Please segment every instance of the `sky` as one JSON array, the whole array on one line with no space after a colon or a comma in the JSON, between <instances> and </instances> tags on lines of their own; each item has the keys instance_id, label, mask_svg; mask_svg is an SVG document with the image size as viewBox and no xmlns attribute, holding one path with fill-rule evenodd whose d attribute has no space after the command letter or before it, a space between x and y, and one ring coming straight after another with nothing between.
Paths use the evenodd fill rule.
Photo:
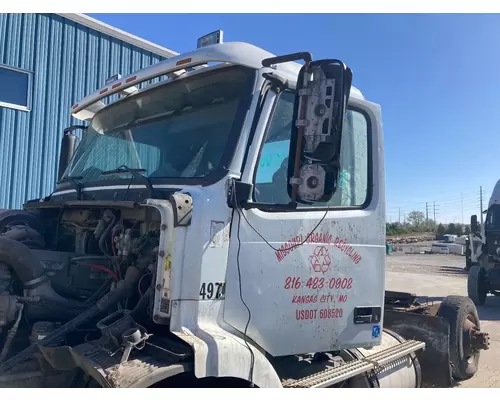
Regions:
<instances>
[{"instance_id":1,"label":"sky","mask_svg":"<svg viewBox=\"0 0 500 400\"><path fill-rule=\"evenodd\" d=\"M426 202L429 217L441 222L468 222L471 214L479 214L479 193L482 185L485 208L496 181L500 178L496 149L500 149L500 134L497 121L500 85L500 15L391 14L167 14L87 14L113 26L180 53L195 50L197 38L218 29L224 30L224 41L244 41L263 48L277 55L309 50L315 59L339 58L353 70L353 84L362 91L367 100L381 105L383 119L387 208L387 221L403 221L406 215L413 210L426 212Z\"/></svg>"}]
</instances>

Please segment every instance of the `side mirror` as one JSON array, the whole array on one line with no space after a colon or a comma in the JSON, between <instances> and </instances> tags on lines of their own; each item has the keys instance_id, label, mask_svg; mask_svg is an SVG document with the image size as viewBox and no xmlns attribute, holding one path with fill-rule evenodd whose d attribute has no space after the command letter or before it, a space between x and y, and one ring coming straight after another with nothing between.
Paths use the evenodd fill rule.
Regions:
<instances>
[{"instance_id":1,"label":"side mirror","mask_svg":"<svg viewBox=\"0 0 500 400\"><path fill-rule=\"evenodd\" d=\"M81 130L85 132L88 126L82 125L75 125L64 129L63 136L61 142L61 148L59 161L58 176L58 180L62 180L61 179L73 156L74 152L76 148L77 135L72 132L76 130Z\"/></svg>"},{"instance_id":2,"label":"side mirror","mask_svg":"<svg viewBox=\"0 0 500 400\"><path fill-rule=\"evenodd\" d=\"M288 192L292 202L309 203L329 201L337 189L341 168L340 161L342 129L352 82L352 71L339 60L320 60L310 62L306 61L299 73L297 84L293 119L295 123L292 129L288 170Z\"/></svg>"},{"instance_id":3,"label":"side mirror","mask_svg":"<svg viewBox=\"0 0 500 400\"><path fill-rule=\"evenodd\" d=\"M479 228L478 224L477 215L472 215L470 221L471 228L471 232L474 233L478 232Z\"/></svg>"}]
</instances>

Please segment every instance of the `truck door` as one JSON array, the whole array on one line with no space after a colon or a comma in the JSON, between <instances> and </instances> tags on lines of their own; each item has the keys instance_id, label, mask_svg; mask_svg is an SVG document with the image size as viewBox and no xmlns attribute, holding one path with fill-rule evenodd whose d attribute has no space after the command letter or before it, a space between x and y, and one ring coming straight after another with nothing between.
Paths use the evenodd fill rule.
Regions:
<instances>
[{"instance_id":1,"label":"truck door","mask_svg":"<svg viewBox=\"0 0 500 400\"><path fill-rule=\"evenodd\" d=\"M265 109L271 110L269 119L257 125L255 136L263 139L254 141L250 149L242 180L255 185L253 200L256 205L244 210L235 210L231 229L224 312L224 320L274 356L326 351L345 348L374 346L380 342L384 293L385 247L385 203L383 179L383 162L380 115L378 106L351 96L343 132L341 161L342 171L338 190L328 204L302 205L293 210L284 208L290 201L287 191L286 172L293 113L294 92L285 91L278 95L269 93L262 116L266 115Z\"/></svg>"}]
</instances>

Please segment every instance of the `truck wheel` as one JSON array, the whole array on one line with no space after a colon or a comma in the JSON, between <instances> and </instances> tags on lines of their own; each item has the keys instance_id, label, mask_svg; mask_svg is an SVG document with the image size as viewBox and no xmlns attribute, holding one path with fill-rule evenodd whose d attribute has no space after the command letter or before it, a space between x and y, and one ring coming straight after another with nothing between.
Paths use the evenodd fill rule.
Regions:
<instances>
[{"instance_id":1,"label":"truck wheel","mask_svg":"<svg viewBox=\"0 0 500 400\"><path fill-rule=\"evenodd\" d=\"M469 297L461 296L447 296L441 304L438 311L437 316L446 319L450 325L450 332L449 347L450 359L452 366L452 376L457 380L463 380L470 379L477 372L480 353L480 349L488 349L489 341L488 335L480 332L480 322L476 307Z\"/></svg>"},{"instance_id":2,"label":"truck wheel","mask_svg":"<svg viewBox=\"0 0 500 400\"><path fill-rule=\"evenodd\" d=\"M486 277L486 273L484 267L477 265L472 265L468 273L467 287L468 291L468 295L476 305L484 305L485 303L488 291L488 285Z\"/></svg>"}]
</instances>

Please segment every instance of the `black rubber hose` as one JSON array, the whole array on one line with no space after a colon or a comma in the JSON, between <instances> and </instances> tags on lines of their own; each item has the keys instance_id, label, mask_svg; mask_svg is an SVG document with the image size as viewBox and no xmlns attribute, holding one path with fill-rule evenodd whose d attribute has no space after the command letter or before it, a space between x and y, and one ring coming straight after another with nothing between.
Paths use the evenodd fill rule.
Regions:
<instances>
[{"instance_id":1,"label":"black rubber hose","mask_svg":"<svg viewBox=\"0 0 500 400\"><path fill-rule=\"evenodd\" d=\"M38 346L49 346L58 341L65 338L66 335L78 327L116 305L120 301L129 295L134 289L134 285L138 279L138 273L132 267L128 269L124 280L118 282L116 290L109 293L100 299L96 305L85 311L73 319L51 333L36 343L31 345L24 350L10 358L0 365L0 374L2 374L16 365L24 361L33 355L38 350Z\"/></svg>"},{"instance_id":2,"label":"black rubber hose","mask_svg":"<svg viewBox=\"0 0 500 400\"><path fill-rule=\"evenodd\" d=\"M87 305L62 297L55 292L38 258L25 244L4 236L0 236L0 262L6 264L12 268L18 278L22 283L24 288L30 290L30 296L38 296L42 298L48 308L44 307L42 308L38 307L38 314L42 316L48 313L50 308L64 308L66 313L72 316L79 313L88 307ZM28 313L37 312L37 305L34 303L30 310L27 310Z\"/></svg>"},{"instance_id":3,"label":"black rubber hose","mask_svg":"<svg viewBox=\"0 0 500 400\"><path fill-rule=\"evenodd\" d=\"M41 249L45 247L45 241L43 236L39 232L32 228L28 226L14 226L10 229L2 234L1 236L23 243L27 245Z\"/></svg>"},{"instance_id":4,"label":"black rubber hose","mask_svg":"<svg viewBox=\"0 0 500 400\"><path fill-rule=\"evenodd\" d=\"M131 313L135 314L142 311L146 306L150 300L151 296L153 292L153 288L149 287L144 294L139 300L134 308Z\"/></svg>"},{"instance_id":5,"label":"black rubber hose","mask_svg":"<svg viewBox=\"0 0 500 400\"><path fill-rule=\"evenodd\" d=\"M110 222L101 236L99 240L98 245L103 254L110 256L105 246L105 243L112 230L118 222L117 217L113 214L112 220Z\"/></svg>"},{"instance_id":6,"label":"black rubber hose","mask_svg":"<svg viewBox=\"0 0 500 400\"><path fill-rule=\"evenodd\" d=\"M0 235L0 261L5 263L11 267L23 284L29 283L37 279L46 277L42 266L38 258L31 252L27 246L15 240Z\"/></svg>"}]
</instances>

